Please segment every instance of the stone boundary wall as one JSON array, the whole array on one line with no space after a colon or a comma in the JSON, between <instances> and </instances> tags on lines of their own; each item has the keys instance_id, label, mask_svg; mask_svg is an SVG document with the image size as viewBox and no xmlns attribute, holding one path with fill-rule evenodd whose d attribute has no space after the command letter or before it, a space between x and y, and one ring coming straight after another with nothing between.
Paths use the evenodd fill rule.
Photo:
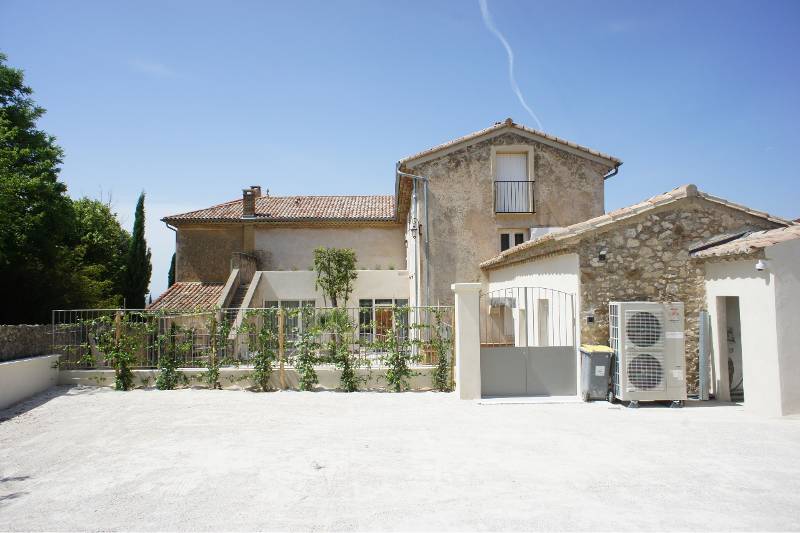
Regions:
<instances>
[{"instance_id":1,"label":"stone boundary wall","mask_svg":"<svg viewBox=\"0 0 800 533\"><path fill-rule=\"evenodd\" d=\"M48 325L0 325L0 362L25 358L52 353L52 327Z\"/></svg>"}]
</instances>

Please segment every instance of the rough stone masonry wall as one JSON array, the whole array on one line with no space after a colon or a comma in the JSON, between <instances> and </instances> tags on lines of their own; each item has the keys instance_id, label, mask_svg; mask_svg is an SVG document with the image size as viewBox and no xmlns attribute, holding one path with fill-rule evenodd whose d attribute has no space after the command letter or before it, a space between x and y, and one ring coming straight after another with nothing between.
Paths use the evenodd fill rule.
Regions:
<instances>
[{"instance_id":1,"label":"rough stone masonry wall","mask_svg":"<svg viewBox=\"0 0 800 533\"><path fill-rule=\"evenodd\" d=\"M501 229L525 229L536 226L567 226L602 214L604 210L603 176L609 168L579 156L514 133L507 133L470 145L432 160L413 166L410 171L430 178L429 196L431 277L431 301L452 304L453 295L450 285L455 282L478 282L484 278L478 264L500 253L499 233ZM522 145L532 146L534 151L535 214L495 214L493 179L491 169L491 147Z\"/></svg>"},{"instance_id":2,"label":"rough stone masonry wall","mask_svg":"<svg viewBox=\"0 0 800 533\"><path fill-rule=\"evenodd\" d=\"M683 301L685 308L687 372L687 381L690 392L696 391L698 375L698 312L706 307L703 263L689 259L689 250L693 244L721 233L746 226L765 229L778 226L768 221L700 199L686 199L633 219L629 224L615 224L612 230L585 239L576 246L580 258L581 280L581 343L607 344L609 335L608 310L609 301ZM608 251L606 261L599 261L598 254L603 249ZM587 323L586 312L594 312L595 323Z\"/></svg>"},{"instance_id":3,"label":"rough stone masonry wall","mask_svg":"<svg viewBox=\"0 0 800 533\"><path fill-rule=\"evenodd\" d=\"M0 361L7 361L52 353L52 327L48 325L0 325Z\"/></svg>"},{"instance_id":4,"label":"rough stone masonry wall","mask_svg":"<svg viewBox=\"0 0 800 533\"><path fill-rule=\"evenodd\" d=\"M182 281L225 282L230 272L232 253L243 251L243 235L242 226L229 224L214 226L184 225L178 227L176 242L176 281Z\"/></svg>"}]
</instances>

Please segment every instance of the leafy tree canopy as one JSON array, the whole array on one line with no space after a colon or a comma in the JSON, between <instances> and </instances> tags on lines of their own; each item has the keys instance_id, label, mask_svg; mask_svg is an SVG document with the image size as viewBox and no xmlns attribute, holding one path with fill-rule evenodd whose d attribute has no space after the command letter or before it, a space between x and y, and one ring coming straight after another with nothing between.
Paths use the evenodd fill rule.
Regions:
<instances>
[{"instance_id":1,"label":"leafy tree canopy","mask_svg":"<svg viewBox=\"0 0 800 533\"><path fill-rule=\"evenodd\" d=\"M86 307L115 307L121 305L126 260L131 236L121 225L116 215L112 210L110 204L102 201L84 198L73 202L80 243L74 250L85 270L85 282L94 285L93 295L87 298Z\"/></svg>"},{"instance_id":2,"label":"leafy tree canopy","mask_svg":"<svg viewBox=\"0 0 800 533\"><path fill-rule=\"evenodd\" d=\"M317 273L316 284L330 300L333 307L337 307L340 300L345 306L353 289L353 283L357 277L356 267L357 261L355 252L351 249L326 248L321 247L314 250L314 269Z\"/></svg>"},{"instance_id":3,"label":"leafy tree canopy","mask_svg":"<svg viewBox=\"0 0 800 533\"><path fill-rule=\"evenodd\" d=\"M119 291L117 276L119 271L117 258L123 245L123 232L113 214L88 200L73 203L66 193L66 185L58 180L63 153L53 137L37 127L37 121L46 112L33 101L31 88L25 85L22 70L8 67L5 54L0 53L0 286L6 305L0 307L0 323L44 323L50 321L52 309L91 307L105 302Z\"/></svg>"}]
</instances>

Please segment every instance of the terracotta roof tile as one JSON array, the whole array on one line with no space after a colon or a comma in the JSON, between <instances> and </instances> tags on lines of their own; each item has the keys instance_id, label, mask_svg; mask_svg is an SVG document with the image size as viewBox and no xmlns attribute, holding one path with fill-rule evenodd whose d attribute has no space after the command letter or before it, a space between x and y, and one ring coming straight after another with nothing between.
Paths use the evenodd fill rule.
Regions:
<instances>
[{"instance_id":1,"label":"terracotta roof tile","mask_svg":"<svg viewBox=\"0 0 800 533\"><path fill-rule=\"evenodd\" d=\"M622 161L617 158L558 137L515 123L510 117L502 122L498 122L489 127L449 141L404 158L399 161L400 164L405 164L417 159L478 138L501 129L509 127L564 145L585 153L604 159L617 165L621 165Z\"/></svg>"},{"instance_id":2,"label":"terracotta roof tile","mask_svg":"<svg viewBox=\"0 0 800 533\"><path fill-rule=\"evenodd\" d=\"M256 199L256 220L267 222L274 221L311 221L315 220L352 221L390 221L395 219L395 197L391 195L373 195L371 196L292 196L284 197L262 196ZM242 200L238 199L204 209L168 216L162 219L166 222L193 221L242 221Z\"/></svg>"},{"instance_id":3,"label":"terracotta roof tile","mask_svg":"<svg viewBox=\"0 0 800 533\"><path fill-rule=\"evenodd\" d=\"M224 283L182 282L176 282L156 299L148 308L152 310L206 310L214 308L218 301L222 293L224 287Z\"/></svg>"},{"instance_id":4,"label":"terracotta roof tile","mask_svg":"<svg viewBox=\"0 0 800 533\"><path fill-rule=\"evenodd\" d=\"M510 248L498 255L480 264L481 269L494 268L508 262L512 262L524 252L549 242L556 242L575 237L597 230L609 224L624 220L667 204L689 197L699 197L711 202L716 203L786 226L794 225L792 221L769 215L700 191L692 184L687 184L662 194L657 195L635 205L624 207L592 219L559 229L540 237Z\"/></svg>"},{"instance_id":5,"label":"terracotta roof tile","mask_svg":"<svg viewBox=\"0 0 800 533\"><path fill-rule=\"evenodd\" d=\"M732 237L728 235L721 236L717 240L720 244L703 245L691 253L692 257L700 258L719 257L749 254L776 244L800 238L800 224L791 226L768 230L748 232Z\"/></svg>"}]
</instances>

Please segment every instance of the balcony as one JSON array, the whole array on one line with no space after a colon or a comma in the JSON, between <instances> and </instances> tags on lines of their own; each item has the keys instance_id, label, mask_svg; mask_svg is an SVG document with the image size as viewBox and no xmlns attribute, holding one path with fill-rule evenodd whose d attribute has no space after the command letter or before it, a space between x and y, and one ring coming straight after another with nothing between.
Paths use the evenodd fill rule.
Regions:
<instances>
[{"instance_id":1,"label":"balcony","mask_svg":"<svg viewBox=\"0 0 800 533\"><path fill-rule=\"evenodd\" d=\"M494 181L494 200L496 213L534 213L534 181Z\"/></svg>"}]
</instances>

